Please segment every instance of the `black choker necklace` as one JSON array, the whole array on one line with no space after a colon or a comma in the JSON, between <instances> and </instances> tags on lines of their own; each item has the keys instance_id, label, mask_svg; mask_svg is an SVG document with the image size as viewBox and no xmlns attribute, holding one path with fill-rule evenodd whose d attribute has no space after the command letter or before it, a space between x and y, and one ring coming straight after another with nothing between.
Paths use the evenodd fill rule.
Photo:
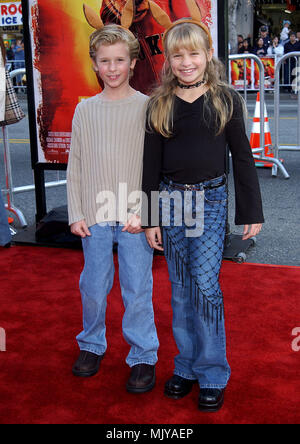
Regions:
<instances>
[{"instance_id":1,"label":"black choker necklace","mask_svg":"<svg viewBox=\"0 0 300 444\"><path fill-rule=\"evenodd\" d=\"M190 85L185 85L178 82L178 86L182 89L188 89L197 88L206 83L206 82L207 81L203 80L201 81L200 81L194 84Z\"/></svg>"}]
</instances>

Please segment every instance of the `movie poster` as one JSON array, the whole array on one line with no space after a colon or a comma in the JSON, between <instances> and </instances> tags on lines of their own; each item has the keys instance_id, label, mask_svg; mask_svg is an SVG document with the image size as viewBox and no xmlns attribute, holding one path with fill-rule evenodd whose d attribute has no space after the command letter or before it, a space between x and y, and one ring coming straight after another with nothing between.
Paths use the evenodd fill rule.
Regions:
<instances>
[{"instance_id":1,"label":"movie poster","mask_svg":"<svg viewBox=\"0 0 300 444\"><path fill-rule=\"evenodd\" d=\"M235 89L240 90L244 90L245 76L246 78L246 86L248 90L259 90L259 67L257 63L252 59L238 59L230 61L230 80L232 85ZM276 64L274 56L270 56L266 57L261 57L261 61L263 62L264 66L265 85L264 86L266 90L270 90L274 89L275 75L275 70ZM246 77L244 72L246 65Z\"/></svg>"},{"instance_id":2,"label":"movie poster","mask_svg":"<svg viewBox=\"0 0 300 444\"><path fill-rule=\"evenodd\" d=\"M97 94L101 89L89 57L89 36L95 30L87 23L83 10L83 2L100 14L104 22L118 22L127 0L104 0L100 12L100 0L28 0L29 8L29 22L33 60L35 103L37 119L38 158L40 163L56 163L63 164L67 163L70 148L72 119L76 105L83 99ZM134 22L130 29L138 36L142 48L141 57L131 83L133 87L147 94L151 87L158 79L163 64L162 43L162 36L165 30L152 18L149 8L148 0L135 0L135 11ZM217 3L210 0L195 0L200 7L206 24L210 27L215 45L215 52L218 53L217 42L218 31L217 16ZM185 0L155 0L169 15L173 21L190 15Z\"/></svg>"},{"instance_id":3,"label":"movie poster","mask_svg":"<svg viewBox=\"0 0 300 444\"><path fill-rule=\"evenodd\" d=\"M265 71L265 89L274 89L275 75L275 59L274 55L269 57L261 57L261 59L264 65ZM259 89L259 68L257 64L255 62L254 83L254 89Z\"/></svg>"},{"instance_id":4,"label":"movie poster","mask_svg":"<svg viewBox=\"0 0 300 444\"><path fill-rule=\"evenodd\" d=\"M251 59L238 59L236 60L232 60L230 64L231 70L231 81L233 86L237 89L244 89L245 80L247 89L251 89L252 87L252 63ZM245 74L245 68L246 70L246 77Z\"/></svg>"}]
</instances>

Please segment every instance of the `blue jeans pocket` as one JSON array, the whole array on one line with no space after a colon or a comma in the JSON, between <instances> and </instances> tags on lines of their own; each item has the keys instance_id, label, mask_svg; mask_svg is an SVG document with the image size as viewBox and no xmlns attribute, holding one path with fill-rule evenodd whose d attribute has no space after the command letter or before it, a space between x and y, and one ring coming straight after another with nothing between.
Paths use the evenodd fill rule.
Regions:
<instances>
[{"instance_id":1,"label":"blue jeans pocket","mask_svg":"<svg viewBox=\"0 0 300 444\"><path fill-rule=\"evenodd\" d=\"M228 196L226 184L222 186L217 188L211 189L206 189L205 192L205 201L210 204L222 204L227 203L228 199Z\"/></svg>"}]
</instances>

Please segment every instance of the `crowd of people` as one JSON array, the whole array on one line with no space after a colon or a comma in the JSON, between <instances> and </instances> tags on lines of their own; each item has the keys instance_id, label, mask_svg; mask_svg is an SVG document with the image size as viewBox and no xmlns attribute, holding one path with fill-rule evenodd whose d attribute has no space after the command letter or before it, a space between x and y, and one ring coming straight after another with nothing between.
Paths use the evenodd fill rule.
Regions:
<instances>
[{"instance_id":1,"label":"crowd of people","mask_svg":"<svg viewBox=\"0 0 300 444\"><path fill-rule=\"evenodd\" d=\"M251 35L246 38L242 35L238 35L238 48L237 50L238 54L254 54L260 57L275 56L276 61L284 55L293 52L300 52L300 31L295 32L291 28L291 22L288 20L284 20L282 30L279 36L277 35L270 35L269 28L266 26L262 26L259 31L259 35L254 42L253 46ZM291 92L292 72L296 65L294 58L289 60L284 63L284 86Z\"/></svg>"},{"instance_id":2,"label":"crowd of people","mask_svg":"<svg viewBox=\"0 0 300 444\"><path fill-rule=\"evenodd\" d=\"M267 26L263 26L260 28L259 35L252 46L252 42L251 35L244 39L243 35L238 35L238 54L252 53L260 57L263 57L269 55L273 55L280 57L289 52L300 51L300 31L297 32L290 30L291 22L286 19L283 23L283 28L280 36L274 35L270 36L269 30Z\"/></svg>"},{"instance_id":3,"label":"crowd of people","mask_svg":"<svg viewBox=\"0 0 300 444\"><path fill-rule=\"evenodd\" d=\"M9 71L17 69L25 68L25 62L24 41L21 39L17 39L16 42L12 42L6 49L6 57L8 66L7 67ZM20 91L23 86L23 76L24 75L20 74L16 76L14 83L16 87L16 92Z\"/></svg>"}]
</instances>

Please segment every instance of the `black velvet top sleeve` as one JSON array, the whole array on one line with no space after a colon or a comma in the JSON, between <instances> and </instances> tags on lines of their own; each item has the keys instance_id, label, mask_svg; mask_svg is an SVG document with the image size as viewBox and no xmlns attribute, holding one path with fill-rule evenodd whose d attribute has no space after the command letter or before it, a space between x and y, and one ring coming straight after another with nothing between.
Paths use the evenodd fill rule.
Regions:
<instances>
[{"instance_id":1,"label":"black velvet top sleeve","mask_svg":"<svg viewBox=\"0 0 300 444\"><path fill-rule=\"evenodd\" d=\"M151 203L151 192L158 191L160 182L164 176L177 183L186 184L194 184L222 176L226 171L226 149L228 145L232 154L236 201L236 214L235 221L237 225L260 223L264 222L260 189L257 173L250 145L245 128L242 103L238 98L237 93L233 92L234 102L234 109L232 118L227 124L225 129L220 135L216 136L213 111L209 113L204 105L204 96L191 103L187 102L179 98L175 98L173 137L168 139L155 132L147 130L145 138L143 174L143 191L147 197L143 203L143 226L158 226L151 219L152 214Z\"/></svg>"}]
</instances>

